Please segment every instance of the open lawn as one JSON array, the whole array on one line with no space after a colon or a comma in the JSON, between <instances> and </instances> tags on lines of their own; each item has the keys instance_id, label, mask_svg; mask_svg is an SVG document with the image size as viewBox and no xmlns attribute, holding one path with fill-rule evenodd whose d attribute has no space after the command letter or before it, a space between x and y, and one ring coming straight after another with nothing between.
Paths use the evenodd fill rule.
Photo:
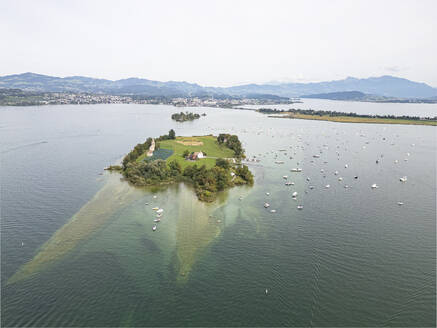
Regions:
<instances>
[{"instance_id":1,"label":"open lawn","mask_svg":"<svg viewBox=\"0 0 437 328\"><path fill-rule=\"evenodd\" d=\"M178 137L174 140L165 140L160 142L160 148L173 150L173 154L167 158L167 162L174 160L178 161L184 169L187 166L196 164L200 166L204 164L209 168L215 166L215 158L230 158L234 157L234 151L228 148L224 145L219 145L215 136L199 136L197 137ZM182 156L186 149L190 152L199 152L201 151L205 153L207 157L214 157L212 158L205 158L194 161L185 160Z\"/></svg>"}]
</instances>

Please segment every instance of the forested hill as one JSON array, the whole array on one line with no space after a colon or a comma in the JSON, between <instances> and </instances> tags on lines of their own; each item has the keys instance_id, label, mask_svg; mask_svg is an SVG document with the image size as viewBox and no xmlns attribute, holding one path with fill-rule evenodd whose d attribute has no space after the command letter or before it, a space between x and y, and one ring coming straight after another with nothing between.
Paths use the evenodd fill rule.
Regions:
<instances>
[{"instance_id":1,"label":"forested hill","mask_svg":"<svg viewBox=\"0 0 437 328\"><path fill-rule=\"evenodd\" d=\"M78 76L64 77L64 78L31 73L0 76L0 88L10 88L28 91L49 92L79 92L124 95L162 96L171 97L216 96L232 96L243 97L261 95L266 96L295 97L306 95L355 91L378 96L401 98L429 98L437 96L437 89L424 83L420 83L401 78L390 76L385 76L361 79L351 77L341 80L311 83L250 84L228 87L205 87L194 83L170 81L163 82L139 78L132 78L117 80L116 81Z\"/></svg>"}]
</instances>

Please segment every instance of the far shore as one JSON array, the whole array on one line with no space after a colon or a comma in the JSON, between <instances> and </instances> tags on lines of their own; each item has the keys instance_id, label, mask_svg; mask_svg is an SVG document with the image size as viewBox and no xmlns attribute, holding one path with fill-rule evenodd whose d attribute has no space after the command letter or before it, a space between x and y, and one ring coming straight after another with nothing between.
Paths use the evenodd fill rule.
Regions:
<instances>
[{"instance_id":1,"label":"far shore","mask_svg":"<svg viewBox=\"0 0 437 328\"><path fill-rule=\"evenodd\" d=\"M314 115L295 113L284 113L279 115L270 115L267 117L278 118L298 119L311 120L316 120L337 122L344 123L358 123L381 124L391 124L414 125L420 125L437 126L437 120L416 120L392 118L361 117L349 116L344 116Z\"/></svg>"}]
</instances>

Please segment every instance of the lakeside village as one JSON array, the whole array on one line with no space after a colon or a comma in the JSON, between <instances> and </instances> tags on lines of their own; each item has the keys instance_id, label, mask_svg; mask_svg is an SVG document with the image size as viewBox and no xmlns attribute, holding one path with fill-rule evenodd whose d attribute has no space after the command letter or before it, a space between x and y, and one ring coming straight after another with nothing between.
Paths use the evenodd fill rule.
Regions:
<instances>
[{"instance_id":1,"label":"lakeside village","mask_svg":"<svg viewBox=\"0 0 437 328\"><path fill-rule=\"evenodd\" d=\"M5 106L24 106L47 105L82 104L161 104L172 105L178 107L211 107L230 108L235 106L250 105L263 105L290 104L300 102L300 100L281 97L265 97L261 96L251 97L213 96L176 97L164 96L117 95L101 94L77 93L49 92L35 92L25 91L18 89L0 89L0 105Z\"/></svg>"}]
</instances>

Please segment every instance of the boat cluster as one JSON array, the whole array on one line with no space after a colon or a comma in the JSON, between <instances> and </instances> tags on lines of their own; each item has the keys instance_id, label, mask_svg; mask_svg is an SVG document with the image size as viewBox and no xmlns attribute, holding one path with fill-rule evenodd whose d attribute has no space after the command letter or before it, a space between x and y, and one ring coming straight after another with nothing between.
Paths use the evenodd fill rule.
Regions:
<instances>
[{"instance_id":1,"label":"boat cluster","mask_svg":"<svg viewBox=\"0 0 437 328\"><path fill-rule=\"evenodd\" d=\"M152 210L155 211L156 215L155 220L154 218L154 223L152 227L152 231L156 231L157 229L157 224L162 221L161 220L163 215L164 209L157 207L153 207ZM153 197L156 198L156 196ZM148 203L145 204L148 205Z\"/></svg>"},{"instance_id":2,"label":"boat cluster","mask_svg":"<svg viewBox=\"0 0 437 328\"><path fill-rule=\"evenodd\" d=\"M272 153L273 155L273 160L275 164L288 164L288 156L290 160L298 156L296 151L304 150L311 143L304 143L300 138L297 143L301 143L295 146L290 146L290 150L284 149L280 149L276 151L270 151L265 154ZM350 175L345 172L356 169L356 165L353 163L342 163L343 169L339 169L332 172L338 182L346 189L350 188L349 184L344 183L344 181L350 180L350 183L359 179L358 175ZM323 165L328 163L325 159L330 159L323 155L327 149L328 151L328 145L325 144L320 147L318 152L313 153L308 160L311 164L315 165L319 164ZM342 145L345 145L344 141L339 138L336 140L340 142L337 146L337 150L335 151L336 159L341 160ZM296 179L289 179L289 175L283 175L282 177L285 182L283 182L287 187L295 186ZM305 177L306 182L305 193L316 188L314 183L311 184L313 178ZM289 172L296 173L300 173L304 170L299 166L299 162L297 162L297 167L291 168ZM376 163L379 166L384 163L384 154L377 155ZM331 183L324 183L320 189L329 190L334 182L328 181ZM269 209L270 213L275 213L276 209L271 209L269 201L265 201L264 208ZM330 174L325 172L326 168L319 168L323 178L326 178ZM376 183L370 183L370 189L375 190L379 189L381 187ZM292 191L291 198L296 201L299 199L297 191ZM405 183L407 182L407 176L403 176L398 178L400 182ZM406 152L406 157L403 161L407 161L411 154ZM303 204L297 205L297 209L302 210L303 208ZM400 206L405 204L401 200L396 203ZM370 141L365 141L366 146L370 144ZM399 163L399 160L394 160L395 164ZM345 146L344 151L349 151ZM318 181L317 177L315 177L314 181ZM268 196L271 194L267 193L265 194ZM362 149L366 149L365 145ZM388 140L383 138L383 141ZM287 156L287 150L289 153Z\"/></svg>"}]
</instances>

